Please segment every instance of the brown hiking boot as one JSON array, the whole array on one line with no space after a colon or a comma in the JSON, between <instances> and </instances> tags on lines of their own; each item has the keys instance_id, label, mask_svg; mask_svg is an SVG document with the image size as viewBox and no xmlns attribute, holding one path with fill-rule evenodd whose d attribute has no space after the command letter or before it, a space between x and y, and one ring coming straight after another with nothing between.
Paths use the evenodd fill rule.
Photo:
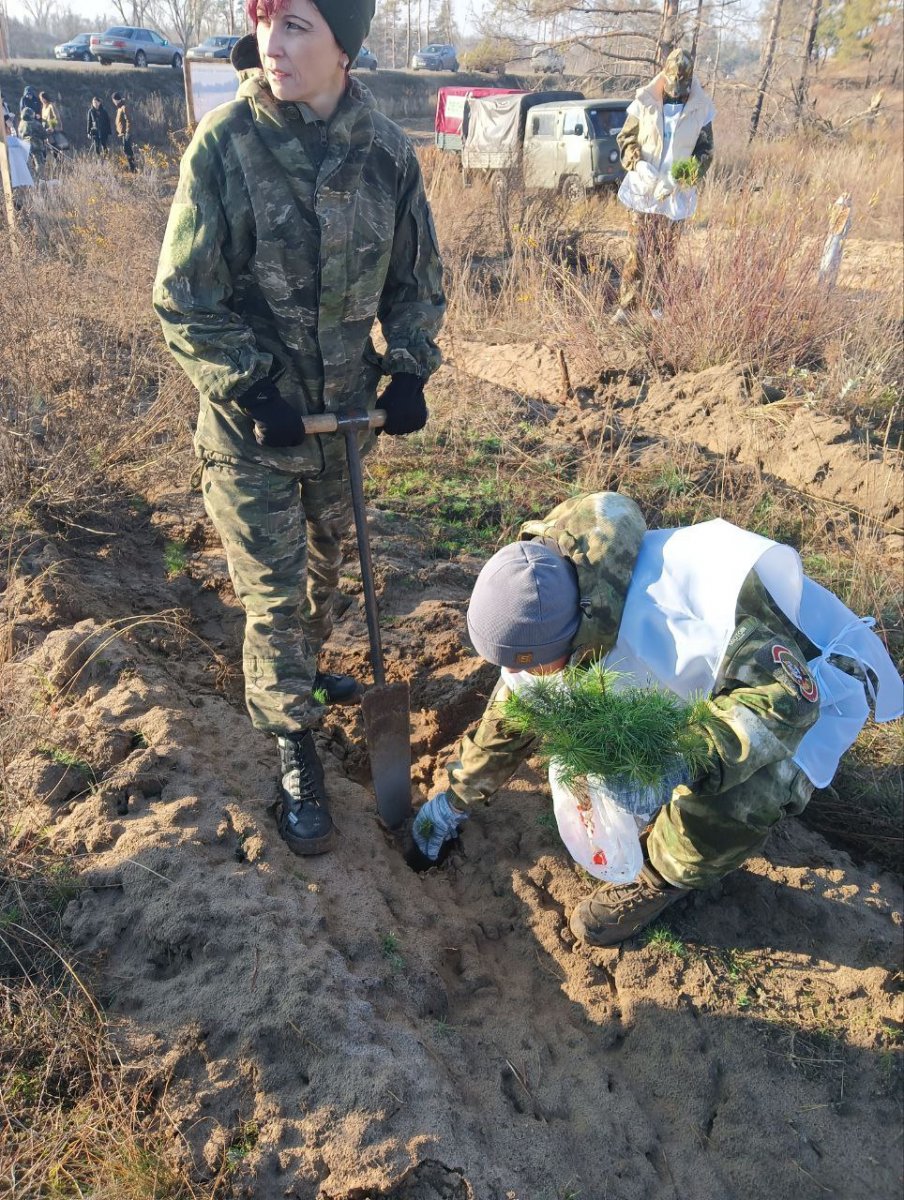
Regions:
<instances>
[{"instance_id":1,"label":"brown hiking boot","mask_svg":"<svg viewBox=\"0 0 904 1200\"><path fill-rule=\"evenodd\" d=\"M645 863L640 875L632 883L623 885L603 884L575 908L570 917L570 928L577 939L594 946L605 946L618 944L634 935L651 923L665 908L688 894L688 890L671 886L662 879L649 863Z\"/></svg>"}]
</instances>

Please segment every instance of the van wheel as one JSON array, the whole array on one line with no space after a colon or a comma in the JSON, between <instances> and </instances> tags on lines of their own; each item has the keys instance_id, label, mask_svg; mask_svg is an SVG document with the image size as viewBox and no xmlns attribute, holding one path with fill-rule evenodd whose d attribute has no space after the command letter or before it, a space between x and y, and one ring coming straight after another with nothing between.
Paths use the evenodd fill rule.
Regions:
<instances>
[{"instance_id":1,"label":"van wheel","mask_svg":"<svg viewBox=\"0 0 904 1200\"><path fill-rule=\"evenodd\" d=\"M100 57L99 61L102 66L107 66L111 65L111 59Z\"/></svg>"},{"instance_id":2,"label":"van wheel","mask_svg":"<svg viewBox=\"0 0 904 1200\"><path fill-rule=\"evenodd\" d=\"M182 57L180 54L176 53L173 57L171 65L173 69L177 70L181 69L183 64Z\"/></svg>"},{"instance_id":3,"label":"van wheel","mask_svg":"<svg viewBox=\"0 0 904 1200\"><path fill-rule=\"evenodd\" d=\"M143 68L147 67L147 59L146 54L140 50L135 54L134 64L136 68Z\"/></svg>"},{"instance_id":4,"label":"van wheel","mask_svg":"<svg viewBox=\"0 0 904 1200\"><path fill-rule=\"evenodd\" d=\"M564 199L571 204L578 204L586 198L586 191L582 183L578 177L574 176L568 176L562 181L561 190Z\"/></svg>"}]
</instances>

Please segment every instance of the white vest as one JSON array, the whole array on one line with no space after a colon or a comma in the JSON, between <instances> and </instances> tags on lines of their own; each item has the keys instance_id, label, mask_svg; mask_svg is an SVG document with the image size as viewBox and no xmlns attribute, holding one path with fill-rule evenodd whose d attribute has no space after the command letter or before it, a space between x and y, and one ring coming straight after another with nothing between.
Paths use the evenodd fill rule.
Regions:
<instances>
[{"instance_id":1,"label":"white vest","mask_svg":"<svg viewBox=\"0 0 904 1200\"><path fill-rule=\"evenodd\" d=\"M715 113L714 103L694 77L686 103L666 113L663 103L665 77L660 73L645 87L638 90L627 112L639 121L638 140L642 157L636 168L626 174L618 193L619 200L633 211L663 215L672 220L684 220L692 216L696 208L697 187L681 187L671 177L671 165L692 155L702 128L713 120Z\"/></svg>"},{"instance_id":2,"label":"white vest","mask_svg":"<svg viewBox=\"0 0 904 1200\"><path fill-rule=\"evenodd\" d=\"M606 658L606 666L623 673L622 686L659 684L685 699L695 694L710 695L736 623L736 605L743 582L753 569L780 611L822 651L807 664L820 689L820 715L801 741L794 761L818 788L829 785L842 755L854 742L870 713L862 683L827 661L831 654L846 655L874 673L878 686L868 684L877 723L892 720L904 714L904 687L882 642L871 629L873 618L857 618L836 596L805 576L795 550L718 519L681 529L649 531L644 537L632 578L615 647Z\"/></svg>"}]
</instances>

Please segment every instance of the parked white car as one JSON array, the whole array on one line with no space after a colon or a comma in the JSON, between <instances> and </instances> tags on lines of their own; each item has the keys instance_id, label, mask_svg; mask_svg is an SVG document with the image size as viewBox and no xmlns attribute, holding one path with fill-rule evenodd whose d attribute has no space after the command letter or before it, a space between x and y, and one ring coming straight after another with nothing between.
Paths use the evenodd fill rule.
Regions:
<instances>
[{"instance_id":1,"label":"parked white car","mask_svg":"<svg viewBox=\"0 0 904 1200\"><path fill-rule=\"evenodd\" d=\"M531 52L531 66L534 71L540 73L562 73L565 68L565 56L557 47L539 45L533 48Z\"/></svg>"}]
</instances>

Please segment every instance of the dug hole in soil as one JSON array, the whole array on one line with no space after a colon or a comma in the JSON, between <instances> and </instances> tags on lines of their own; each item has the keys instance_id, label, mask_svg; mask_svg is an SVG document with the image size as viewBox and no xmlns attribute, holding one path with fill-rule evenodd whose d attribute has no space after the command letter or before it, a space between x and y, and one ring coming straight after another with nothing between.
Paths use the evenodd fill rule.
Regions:
<instances>
[{"instance_id":1,"label":"dug hole in soil","mask_svg":"<svg viewBox=\"0 0 904 1200\"><path fill-rule=\"evenodd\" d=\"M275 744L252 729L241 700L241 616L198 494L173 490L151 497L152 511L107 536L31 547L5 600L18 617L19 654L1 682L23 707L43 698L53 743L87 765L81 769L32 752L9 764L9 779L32 798L20 836L43 828L54 850L74 856L85 887L64 913L67 932L94 980L125 1064L153 1078L174 1127L169 1155L190 1162L198 1180L213 1177L232 1149L228 1195L266 1200L724 1200L729 1197L889 1199L900 1194L899 1090L880 1031L900 1029L901 890L895 879L859 865L796 820L783 824L744 869L668 913L668 937L604 952L575 946L566 917L588 889L557 837L543 774L533 762L467 823L461 847L441 870L415 875L377 822L357 710L334 710L318 741L340 836L335 852L319 858L295 858L276 834ZM442 763L484 704L494 676L463 645L464 612L479 560L436 562L420 528L390 513L370 514L390 678L411 685L415 785L422 799L442 780ZM328 667L370 678L360 577L350 542L341 587L344 607L329 647ZM179 539L190 548L187 574L166 576L163 543Z\"/></svg>"}]
</instances>

